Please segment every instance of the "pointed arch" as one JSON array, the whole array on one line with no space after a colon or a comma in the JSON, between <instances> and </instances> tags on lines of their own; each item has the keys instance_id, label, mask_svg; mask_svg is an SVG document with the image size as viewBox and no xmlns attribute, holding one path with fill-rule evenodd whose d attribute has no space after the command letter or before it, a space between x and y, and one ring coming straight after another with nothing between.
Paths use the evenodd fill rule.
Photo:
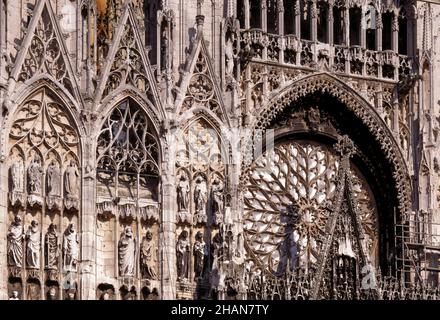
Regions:
<instances>
[{"instance_id":1,"label":"pointed arch","mask_svg":"<svg viewBox=\"0 0 440 320\"><path fill-rule=\"evenodd\" d=\"M367 127L369 132L380 146L385 157L390 163L398 195L399 209L401 213L409 212L411 205L411 190L409 172L401 150L393 135L384 121L373 107L362 97L345 83L327 73L321 73L307 76L296 81L270 96L266 105L261 109L251 125L251 129L256 136L246 140L243 144L244 148L243 152L248 155L252 155L253 139L258 140L274 118L289 105L302 98L318 92L328 94L340 102L359 119ZM247 171L252 160L250 157L243 162L244 168L243 172Z\"/></svg>"}]
</instances>

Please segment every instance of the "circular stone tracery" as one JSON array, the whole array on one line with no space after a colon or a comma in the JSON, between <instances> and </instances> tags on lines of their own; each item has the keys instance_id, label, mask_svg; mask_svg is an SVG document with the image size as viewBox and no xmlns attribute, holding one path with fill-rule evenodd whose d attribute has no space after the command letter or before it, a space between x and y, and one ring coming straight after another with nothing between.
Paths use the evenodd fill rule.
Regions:
<instances>
[{"instance_id":1,"label":"circular stone tracery","mask_svg":"<svg viewBox=\"0 0 440 320\"><path fill-rule=\"evenodd\" d=\"M285 269L280 265L280 261L285 265L286 250L290 252L299 267L308 268L316 263L319 252L319 242L325 230L329 212L336 189L336 181L339 165L339 158L332 149L320 144L308 141L289 141L278 145L258 158L252 166L249 172L249 180L244 192L245 223L244 227L246 244L249 260L254 269L269 269L272 273L276 274ZM370 189L359 171L351 163L351 173L354 196L356 200L357 210L365 234L370 257L374 263L377 255L377 217L376 206Z\"/></svg>"}]
</instances>

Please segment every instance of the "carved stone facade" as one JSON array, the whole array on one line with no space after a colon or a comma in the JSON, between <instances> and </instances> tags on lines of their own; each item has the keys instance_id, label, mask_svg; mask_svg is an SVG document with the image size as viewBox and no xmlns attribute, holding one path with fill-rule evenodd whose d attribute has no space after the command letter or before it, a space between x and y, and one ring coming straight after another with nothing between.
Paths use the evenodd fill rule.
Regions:
<instances>
[{"instance_id":1,"label":"carved stone facade","mask_svg":"<svg viewBox=\"0 0 440 320\"><path fill-rule=\"evenodd\" d=\"M438 79L440 64L440 4L411 1L374 1L236 0L232 1L134 0L19 0L20 6L11 1L0 1L0 298L13 300L136 299L439 299L440 210L440 121Z\"/></svg>"}]
</instances>

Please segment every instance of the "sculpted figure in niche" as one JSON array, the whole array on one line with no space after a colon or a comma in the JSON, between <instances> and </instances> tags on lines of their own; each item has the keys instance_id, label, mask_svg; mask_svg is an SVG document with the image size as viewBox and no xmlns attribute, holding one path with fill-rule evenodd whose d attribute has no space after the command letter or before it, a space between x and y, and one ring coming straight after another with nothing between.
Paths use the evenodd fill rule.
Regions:
<instances>
[{"instance_id":1,"label":"sculpted figure in niche","mask_svg":"<svg viewBox=\"0 0 440 320\"><path fill-rule=\"evenodd\" d=\"M206 245L204 241L203 240L203 233L200 231L198 231L195 237L195 241L193 250L194 258L194 264L195 280L199 279L203 277L204 269L204 264L206 252Z\"/></svg>"},{"instance_id":2,"label":"sculpted figure in niche","mask_svg":"<svg viewBox=\"0 0 440 320\"><path fill-rule=\"evenodd\" d=\"M48 230L45 236L45 265L46 269L57 270L58 268L58 236L57 232L56 227L57 226L52 223L48 226Z\"/></svg>"},{"instance_id":3,"label":"sculpted figure in niche","mask_svg":"<svg viewBox=\"0 0 440 320\"><path fill-rule=\"evenodd\" d=\"M135 272L135 263L136 245L136 241L133 234L132 228L130 226L126 226L122 234L118 245L119 253L119 272L120 276L134 276Z\"/></svg>"},{"instance_id":4,"label":"sculpted figure in niche","mask_svg":"<svg viewBox=\"0 0 440 320\"><path fill-rule=\"evenodd\" d=\"M55 160L52 160L47 169L47 177L48 195L51 196L60 196L61 192L61 173L60 168L58 164Z\"/></svg>"},{"instance_id":5,"label":"sculpted figure in niche","mask_svg":"<svg viewBox=\"0 0 440 320\"><path fill-rule=\"evenodd\" d=\"M211 192L212 206L213 214L215 215L219 215L223 213L224 204L223 197L223 190L224 192L223 184L217 176L212 183Z\"/></svg>"},{"instance_id":6,"label":"sculpted figure in niche","mask_svg":"<svg viewBox=\"0 0 440 320\"><path fill-rule=\"evenodd\" d=\"M147 279L156 280L157 278L156 266L155 261L156 263L155 256L156 252L153 240L153 236L150 230L147 230L146 234L142 240L141 249L141 270L143 277Z\"/></svg>"},{"instance_id":7,"label":"sculpted figure in niche","mask_svg":"<svg viewBox=\"0 0 440 320\"><path fill-rule=\"evenodd\" d=\"M66 195L72 197L70 198L74 198L78 197L78 181L79 173L77 165L75 160L71 159L69 166L66 168L65 181L65 189Z\"/></svg>"},{"instance_id":8,"label":"sculpted figure in niche","mask_svg":"<svg viewBox=\"0 0 440 320\"><path fill-rule=\"evenodd\" d=\"M199 177L196 181L196 185L194 191L195 210L197 214L205 214L205 207L207 199L207 192L206 185L203 180L203 179Z\"/></svg>"},{"instance_id":9,"label":"sculpted figure in niche","mask_svg":"<svg viewBox=\"0 0 440 320\"><path fill-rule=\"evenodd\" d=\"M26 263L28 268L35 269L40 269L40 255L41 243L39 225L37 221L33 220L26 233Z\"/></svg>"},{"instance_id":10,"label":"sculpted figure in niche","mask_svg":"<svg viewBox=\"0 0 440 320\"><path fill-rule=\"evenodd\" d=\"M23 236L24 238L23 231L22 220L20 216L16 215L14 219L9 228L7 237L8 239L8 265L16 267L21 268L23 264Z\"/></svg>"},{"instance_id":11,"label":"sculpted figure in niche","mask_svg":"<svg viewBox=\"0 0 440 320\"><path fill-rule=\"evenodd\" d=\"M35 155L31 163L28 168L27 175L28 173L28 177L29 193L32 194L41 194L41 180L43 172L43 170L41 166L41 159L39 155Z\"/></svg>"},{"instance_id":12,"label":"sculpted figure in niche","mask_svg":"<svg viewBox=\"0 0 440 320\"><path fill-rule=\"evenodd\" d=\"M189 183L185 175L181 175L180 180L177 187L177 194L178 210L179 212L188 210L188 205L189 187Z\"/></svg>"},{"instance_id":13,"label":"sculpted figure in niche","mask_svg":"<svg viewBox=\"0 0 440 320\"><path fill-rule=\"evenodd\" d=\"M11 172L12 188L12 192L23 192L24 190L24 182L23 184L24 178L24 168L23 161L20 159L16 161L11 165Z\"/></svg>"},{"instance_id":14,"label":"sculpted figure in niche","mask_svg":"<svg viewBox=\"0 0 440 320\"><path fill-rule=\"evenodd\" d=\"M226 75L231 77L233 76L234 64L234 60L236 57L234 53L233 46L233 42L232 35L231 35L227 38L225 46L226 70Z\"/></svg>"},{"instance_id":15,"label":"sculpted figure in niche","mask_svg":"<svg viewBox=\"0 0 440 320\"><path fill-rule=\"evenodd\" d=\"M70 223L64 234L63 239L63 245L64 269L67 271L76 271L77 267L79 248L79 241L77 233L75 229L75 225L72 223Z\"/></svg>"},{"instance_id":16,"label":"sculpted figure in niche","mask_svg":"<svg viewBox=\"0 0 440 320\"><path fill-rule=\"evenodd\" d=\"M188 232L185 230L183 230L180 235L177 243L176 250L177 271L178 279L179 280L187 279L188 277L188 268L189 258L190 246L188 236Z\"/></svg>"}]
</instances>

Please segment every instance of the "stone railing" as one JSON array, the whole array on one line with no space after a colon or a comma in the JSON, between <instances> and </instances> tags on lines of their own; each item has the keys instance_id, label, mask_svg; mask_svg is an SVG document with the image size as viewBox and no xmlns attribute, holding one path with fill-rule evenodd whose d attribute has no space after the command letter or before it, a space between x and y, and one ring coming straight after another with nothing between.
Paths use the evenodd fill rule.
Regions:
<instances>
[{"instance_id":1,"label":"stone railing","mask_svg":"<svg viewBox=\"0 0 440 320\"><path fill-rule=\"evenodd\" d=\"M368 78L397 81L411 73L412 67L412 58L402 55L390 50L380 51L372 51L359 46L351 46L331 45L323 43L300 39L292 35L285 35L283 36L266 33L259 29L248 29L240 32L240 49L246 59L314 69L321 69L329 71Z\"/></svg>"}]
</instances>

